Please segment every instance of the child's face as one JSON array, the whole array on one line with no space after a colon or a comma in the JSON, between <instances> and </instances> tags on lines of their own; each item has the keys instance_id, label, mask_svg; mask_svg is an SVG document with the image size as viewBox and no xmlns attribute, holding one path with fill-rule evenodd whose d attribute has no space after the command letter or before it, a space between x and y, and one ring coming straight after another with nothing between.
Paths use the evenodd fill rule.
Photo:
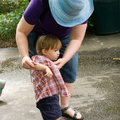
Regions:
<instances>
[{"instance_id":1,"label":"child's face","mask_svg":"<svg viewBox=\"0 0 120 120\"><path fill-rule=\"evenodd\" d=\"M45 55L48 59L53 60L57 60L60 54L59 49L48 49L50 50L46 51Z\"/></svg>"}]
</instances>

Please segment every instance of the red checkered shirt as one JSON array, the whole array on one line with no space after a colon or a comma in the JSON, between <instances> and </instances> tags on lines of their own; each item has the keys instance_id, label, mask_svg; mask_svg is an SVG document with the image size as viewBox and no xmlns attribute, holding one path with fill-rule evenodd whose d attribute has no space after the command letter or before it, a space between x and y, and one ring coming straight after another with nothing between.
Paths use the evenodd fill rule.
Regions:
<instances>
[{"instance_id":1,"label":"red checkered shirt","mask_svg":"<svg viewBox=\"0 0 120 120\"><path fill-rule=\"evenodd\" d=\"M37 102L42 99L47 97L52 96L56 94L63 96L69 96L70 94L67 89L67 88L64 83L63 79L56 65L53 64L53 62L44 56L35 55L37 56L33 56L32 59L36 65L37 64L40 63L45 65L49 67L53 73L53 74L52 78L49 78L44 76L45 74L45 72L40 70L32 70L32 78L35 94L36 102Z\"/></svg>"}]
</instances>

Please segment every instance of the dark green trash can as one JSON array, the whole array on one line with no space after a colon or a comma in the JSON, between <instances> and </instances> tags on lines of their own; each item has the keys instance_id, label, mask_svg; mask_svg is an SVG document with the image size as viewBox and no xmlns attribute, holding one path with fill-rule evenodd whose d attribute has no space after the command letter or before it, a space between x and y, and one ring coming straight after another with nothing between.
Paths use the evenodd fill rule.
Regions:
<instances>
[{"instance_id":1,"label":"dark green trash can","mask_svg":"<svg viewBox=\"0 0 120 120\"><path fill-rule=\"evenodd\" d=\"M96 34L103 35L113 34L116 33L120 32L120 0L94 0L94 9L95 7L94 12L94 22L95 26Z\"/></svg>"}]
</instances>

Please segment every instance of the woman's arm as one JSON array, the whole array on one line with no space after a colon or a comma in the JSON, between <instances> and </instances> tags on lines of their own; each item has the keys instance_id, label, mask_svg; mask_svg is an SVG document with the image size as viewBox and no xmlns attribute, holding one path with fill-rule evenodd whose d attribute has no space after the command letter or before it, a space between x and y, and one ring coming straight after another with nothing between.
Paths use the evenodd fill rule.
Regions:
<instances>
[{"instance_id":1,"label":"woman's arm","mask_svg":"<svg viewBox=\"0 0 120 120\"><path fill-rule=\"evenodd\" d=\"M84 38L87 26L87 24L80 24L82 25L78 25L72 28L70 34L70 41L64 53L63 58L59 59L55 62L54 62L58 67L59 69L63 67L62 66L72 58L72 57L78 50L81 45L82 42Z\"/></svg>"},{"instance_id":2,"label":"woman's arm","mask_svg":"<svg viewBox=\"0 0 120 120\"><path fill-rule=\"evenodd\" d=\"M17 26L16 33L16 41L20 54L22 58L22 66L27 69L34 69L34 64L33 64L31 59L29 58L28 53L28 44L27 35L31 32L34 27L34 25L31 25L26 22L23 16Z\"/></svg>"},{"instance_id":3,"label":"woman's arm","mask_svg":"<svg viewBox=\"0 0 120 120\"><path fill-rule=\"evenodd\" d=\"M66 49L63 57L66 62L70 60L75 53L77 52L80 47L85 35L87 24L80 24L82 25L78 25L72 28L70 35L70 42Z\"/></svg>"}]
</instances>

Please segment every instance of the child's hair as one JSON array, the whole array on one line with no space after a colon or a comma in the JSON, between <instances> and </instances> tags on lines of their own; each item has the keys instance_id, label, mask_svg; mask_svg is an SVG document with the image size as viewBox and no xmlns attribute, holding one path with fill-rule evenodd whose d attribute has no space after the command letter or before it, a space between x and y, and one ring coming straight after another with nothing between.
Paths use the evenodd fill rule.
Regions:
<instances>
[{"instance_id":1,"label":"child's hair","mask_svg":"<svg viewBox=\"0 0 120 120\"><path fill-rule=\"evenodd\" d=\"M56 37L52 35L42 35L44 36L40 36L37 41L36 45L36 49L38 54L42 55L42 51L43 49L47 50L52 49L60 49L62 46L61 41Z\"/></svg>"}]
</instances>

